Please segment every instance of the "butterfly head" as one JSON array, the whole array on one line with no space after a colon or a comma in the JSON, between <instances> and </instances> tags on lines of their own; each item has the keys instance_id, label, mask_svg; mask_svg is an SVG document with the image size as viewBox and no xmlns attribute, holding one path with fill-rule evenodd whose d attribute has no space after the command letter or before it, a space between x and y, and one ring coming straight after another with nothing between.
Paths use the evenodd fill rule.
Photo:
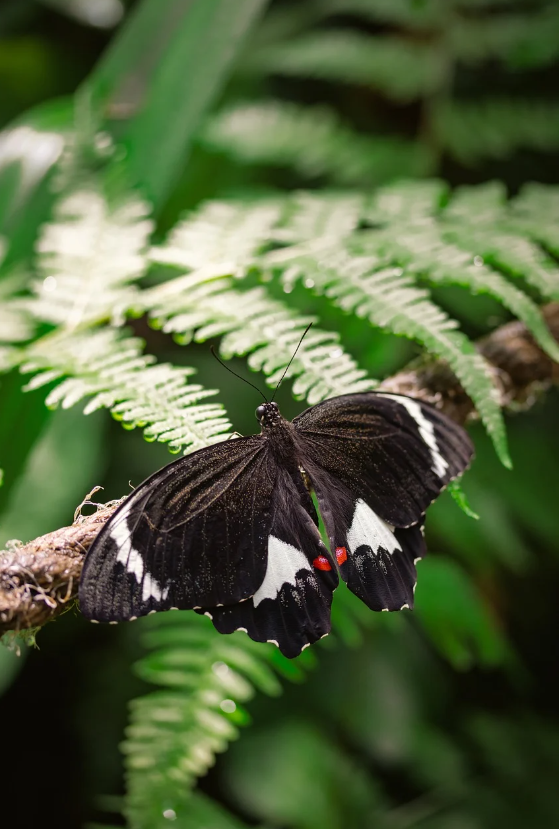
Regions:
<instances>
[{"instance_id":1,"label":"butterfly head","mask_svg":"<svg viewBox=\"0 0 559 829\"><path fill-rule=\"evenodd\" d=\"M273 402L267 402L257 407L255 414L257 419L263 428L270 427L280 423L282 419L279 409L278 404L272 401Z\"/></svg>"}]
</instances>

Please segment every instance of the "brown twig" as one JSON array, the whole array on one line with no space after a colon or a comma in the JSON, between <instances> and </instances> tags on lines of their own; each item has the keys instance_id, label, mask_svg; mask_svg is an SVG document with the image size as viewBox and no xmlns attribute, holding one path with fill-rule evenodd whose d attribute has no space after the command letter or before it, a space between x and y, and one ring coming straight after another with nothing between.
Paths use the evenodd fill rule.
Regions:
<instances>
[{"instance_id":1,"label":"brown twig","mask_svg":"<svg viewBox=\"0 0 559 829\"><path fill-rule=\"evenodd\" d=\"M0 554L0 634L41 626L63 612L75 598L84 556L96 535L115 510L118 502L98 506L97 513L86 517L81 515L81 506L73 524L24 544L11 544L10 549ZM498 329L478 343L479 351L488 361L493 370L501 405L507 409L526 408L533 403L542 390L559 381L559 367L539 347L522 323L513 322ZM403 393L431 402L455 420L462 423L474 415L474 406L448 367L439 361L416 367L411 367L386 380L382 385L384 390ZM543 308L544 317L555 339L559 342L559 303L551 303ZM88 495L85 503L91 503Z\"/></svg>"},{"instance_id":2,"label":"brown twig","mask_svg":"<svg viewBox=\"0 0 559 829\"><path fill-rule=\"evenodd\" d=\"M529 408L543 391L551 385L559 383L559 364L555 363L541 349L523 323L515 321L502 326L477 343L478 350L487 361L492 371L499 402L503 409L514 410ZM382 382L383 390L405 394L430 402L457 422L463 423L475 415L474 405L446 363L438 360L416 366L411 366ZM559 302L552 302L542 308L544 318L554 338L559 342Z\"/></svg>"},{"instance_id":3,"label":"brown twig","mask_svg":"<svg viewBox=\"0 0 559 829\"><path fill-rule=\"evenodd\" d=\"M82 517L79 507L74 523L24 544L12 542L7 550L0 553L0 634L39 627L66 610L76 598L78 585L85 554L99 531L113 513L119 502L99 505L96 514Z\"/></svg>"}]
</instances>

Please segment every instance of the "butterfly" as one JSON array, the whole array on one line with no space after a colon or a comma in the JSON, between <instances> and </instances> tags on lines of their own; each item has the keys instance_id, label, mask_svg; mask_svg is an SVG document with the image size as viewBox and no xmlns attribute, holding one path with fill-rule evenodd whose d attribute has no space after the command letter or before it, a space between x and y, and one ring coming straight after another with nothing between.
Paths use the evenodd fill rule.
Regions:
<instances>
[{"instance_id":1,"label":"butterfly","mask_svg":"<svg viewBox=\"0 0 559 829\"><path fill-rule=\"evenodd\" d=\"M332 596L340 575L350 590L374 611L412 609L416 579L416 563L426 552L423 530L424 512L448 482L466 470L474 451L466 431L430 405L399 394L368 392L334 397L308 409L290 422L283 418L276 402L266 402L255 410L262 434L227 440L178 459L148 478L119 507L95 539L86 556L79 590L80 608L87 619L102 622L118 622L169 609L191 609L209 616L219 633L244 630L253 640L273 642L290 658L329 632ZM311 491L315 494L329 541L329 548L322 541Z\"/></svg>"}]
</instances>

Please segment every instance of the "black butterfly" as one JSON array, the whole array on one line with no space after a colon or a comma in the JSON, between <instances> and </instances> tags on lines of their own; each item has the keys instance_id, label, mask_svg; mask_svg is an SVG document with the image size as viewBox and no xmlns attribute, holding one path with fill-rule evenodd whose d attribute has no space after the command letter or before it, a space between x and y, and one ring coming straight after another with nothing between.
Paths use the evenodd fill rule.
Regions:
<instances>
[{"instance_id":1,"label":"black butterfly","mask_svg":"<svg viewBox=\"0 0 559 829\"><path fill-rule=\"evenodd\" d=\"M291 422L284 420L276 403L267 401L255 411L262 428L261 434L225 441L183 457L151 476L128 497L100 532L87 555L80 584L80 605L85 617L102 622L121 621L172 608L193 609L210 616L216 629L224 634L243 629L255 641L273 641L290 658L330 631L330 607L339 572L351 590L374 611L412 608L416 577L415 562L426 553L422 530L424 512L446 484L465 470L474 451L466 431L428 404L400 395L369 392L336 397L309 408ZM330 551L321 540L311 490L315 492L330 542Z\"/></svg>"}]
</instances>

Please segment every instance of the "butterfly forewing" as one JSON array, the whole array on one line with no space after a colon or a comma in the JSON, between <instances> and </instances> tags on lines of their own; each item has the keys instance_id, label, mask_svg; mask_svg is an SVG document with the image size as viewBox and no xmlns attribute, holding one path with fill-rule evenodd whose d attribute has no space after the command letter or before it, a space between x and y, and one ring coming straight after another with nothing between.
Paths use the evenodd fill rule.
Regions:
<instances>
[{"instance_id":1,"label":"butterfly forewing","mask_svg":"<svg viewBox=\"0 0 559 829\"><path fill-rule=\"evenodd\" d=\"M267 569L259 588L251 598L232 606L202 609L222 634L243 630L253 639L262 642L274 642L285 656L294 657L305 647L326 635L330 630L330 609L333 591L339 582L336 568L320 537L314 507L309 494L284 471L280 470L272 505L272 519L268 541Z\"/></svg>"},{"instance_id":2,"label":"butterfly forewing","mask_svg":"<svg viewBox=\"0 0 559 829\"><path fill-rule=\"evenodd\" d=\"M403 396L369 392L337 397L310 408L294 419L303 465L312 478L311 468L316 466L346 487L353 496L354 504L361 498L383 520L396 527L406 527L418 522L428 506L450 480L463 472L473 453L473 447L465 431L429 405Z\"/></svg>"},{"instance_id":3,"label":"butterfly forewing","mask_svg":"<svg viewBox=\"0 0 559 829\"><path fill-rule=\"evenodd\" d=\"M172 607L187 609L207 605L232 604L250 596L260 587L266 568L268 540L272 516L271 509L277 466L271 463L267 445L259 435L224 442L184 457L166 467L139 486L117 511L100 533L87 555L80 586L80 606L86 617L100 621L118 621Z\"/></svg>"}]
</instances>

